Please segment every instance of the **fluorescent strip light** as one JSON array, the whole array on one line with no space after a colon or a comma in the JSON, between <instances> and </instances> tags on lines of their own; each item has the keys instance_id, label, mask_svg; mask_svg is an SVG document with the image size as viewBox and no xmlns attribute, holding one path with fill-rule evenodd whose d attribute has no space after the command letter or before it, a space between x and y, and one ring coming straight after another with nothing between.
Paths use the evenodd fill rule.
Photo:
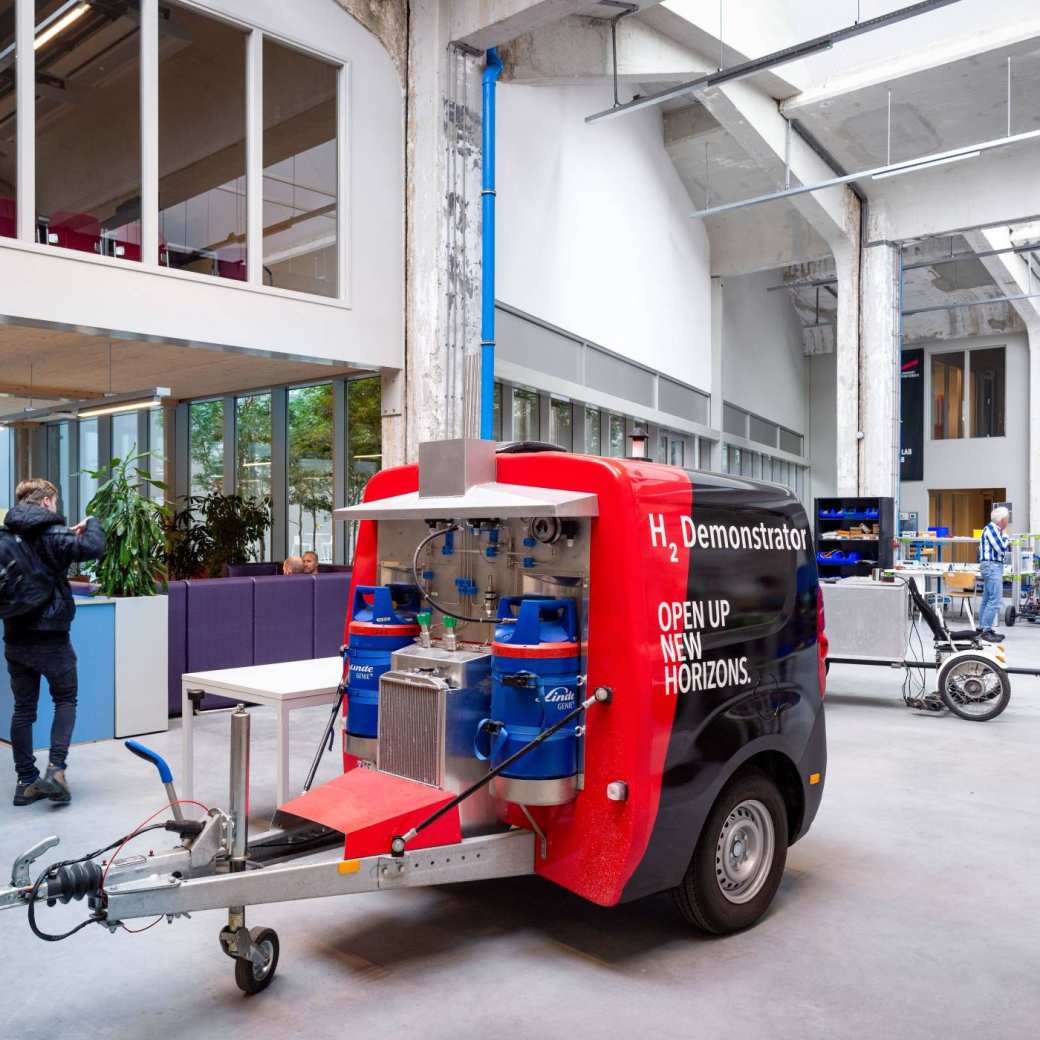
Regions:
<instances>
[{"instance_id":1,"label":"fluorescent strip light","mask_svg":"<svg viewBox=\"0 0 1040 1040\"><path fill-rule=\"evenodd\" d=\"M982 154L980 150L975 150L970 152L939 158L924 162L908 164L889 171L878 173L872 175L872 180L881 180L896 177L906 173L944 165L978 157Z\"/></svg>"},{"instance_id":2,"label":"fluorescent strip light","mask_svg":"<svg viewBox=\"0 0 1040 1040\"><path fill-rule=\"evenodd\" d=\"M86 419L120 413L149 409L158 406L159 402L154 399L104 407L92 408L78 412L79 418Z\"/></svg>"},{"instance_id":3,"label":"fluorescent strip light","mask_svg":"<svg viewBox=\"0 0 1040 1040\"><path fill-rule=\"evenodd\" d=\"M90 4L82 3L49 26L34 39L34 50L37 50L81 18L90 8Z\"/></svg>"}]
</instances>

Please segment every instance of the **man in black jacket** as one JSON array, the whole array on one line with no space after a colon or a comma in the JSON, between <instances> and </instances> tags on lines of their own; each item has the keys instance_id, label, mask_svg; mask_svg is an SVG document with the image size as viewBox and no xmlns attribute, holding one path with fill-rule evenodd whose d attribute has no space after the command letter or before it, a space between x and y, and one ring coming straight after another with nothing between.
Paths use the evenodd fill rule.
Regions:
<instances>
[{"instance_id":1,"label":"man in black jacket","mask_svg":"<svg viewBox=\"0 0 1040 1040\"><path fill-rule=\"evenodd\" d=\"M17 504L7 512L3 525L33 547L43 567L53 576L54 592L42 607L4 620L5 653L14 700L11 740L18 781L13 804L22 806L43 798L65 803L71 800L65 773L68 750L75 722L77 689L76 657L68 634L76 607L67 578L68 567L75 562L101 558L106 544L100 522L90 517L70 529L57 511L58 489L43 478L19 482L16 491ZM41 675L47 678L54 705L49 762L45 776L40 775L33 752L32 728L36 719Z\"/></svg>"}]
</instances>

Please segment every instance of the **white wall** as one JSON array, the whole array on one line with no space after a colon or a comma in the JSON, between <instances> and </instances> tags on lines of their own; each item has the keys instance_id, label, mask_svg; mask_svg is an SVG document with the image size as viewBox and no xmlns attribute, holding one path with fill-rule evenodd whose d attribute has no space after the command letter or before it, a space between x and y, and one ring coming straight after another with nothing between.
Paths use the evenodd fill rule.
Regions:
<instances>
[{"instance_id":1,"label":"white wall","mask_svg":"<svg viewBox=\"0 0 1040 1040\"><path fill-rule=\"evenodd\" d=\"M119 335L378 366L403 366L404 284L404 117L402 87L390 57L376 38L331 0L212 0L192 5L242 21L332 60L349 64L350 198L346 200L350 241L349 303L289 296L273 290L161 269L157 265L110 260L40 245L0 240L0 284L8 288L0 302L1 315L22 321L114 332Z\"/></svg>"},{"instance_id":2,"label":"white wall","mask_svg":"<svg viewBox=\"0 0 1040 1040\"><path fill-rule=\"evenodd\" d=\"M926 349L924 400L924 481L900 483L900 510L918 512L921 527L928 526L929 490L947 490L1004 487L1014 510L1014 520L1018 530L1025 529L1029 511L1028 463L1029 369L1028 342L1024 335L948 341ZM1006 344L1006 371L1005 436L998 438L967 438L944 440L931 440L931 355L965 348L1002 346Z\"/></svg>"},{"instance_id":3,"label":"white wall","mask_svg":"<svg viewBox=\"0 0 1040 1040\"><path fill-rule=\"evenodd\" d=\"M589 126L583 118L607 102L604 86L536 87L502 84L497 94L497 299L701 389L711 390L709 246L702 224L689 218L690 200L664 148L660 113L656 109Z\"/></svg>"},{"instance_id":4,"label":"white wall","mask_svg":"<svg viewBox=\"0 0 1040 1040\"><path fill-rule=\"evenodd\" d=\"M768 288L782 282L782 273L776 270L722 279L723 319L722 330L723 396L726 401L802 434L807 433L807 362L803 355L802 328L787 292L767 292Z\"/></svg>"},{"instance_id":5,"label":"white wall","mask_svg":"<svg viewBox=\"0 0 1040 1040\"><path fill-rule=\"evenodd\" d=\"M824 497L835 497L837 493L837 448L836 353L811 356L807 360L809 371L809 388L806 439L807 449L811 462L811 494L813 498Z\"/></svg>"}]
</instances>

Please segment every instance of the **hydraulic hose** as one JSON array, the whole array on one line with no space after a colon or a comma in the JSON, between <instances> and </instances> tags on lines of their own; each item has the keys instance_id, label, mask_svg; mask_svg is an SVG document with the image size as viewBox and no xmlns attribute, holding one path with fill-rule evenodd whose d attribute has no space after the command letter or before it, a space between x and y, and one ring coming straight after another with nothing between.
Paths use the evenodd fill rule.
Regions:
<instances>
[{"instance_id":1,"label":"hydraulic hose","mask_svg":"<svg viewBox=\"0 0 1040 1040\"><path fill-rule=\"evenodd\" d=\"M446 527L435 530L419 542L413 555L412 566L412 575L416 586L421 596L441 613L461 621L485 624L490 623L492 619L469 616L454 612L443 606L428 592L423 587L419 574L419 559L423 549L432 541L438 537L446 535L450 532L461 530L460 524L452 524Z\"/></svg>"}]
</instances>

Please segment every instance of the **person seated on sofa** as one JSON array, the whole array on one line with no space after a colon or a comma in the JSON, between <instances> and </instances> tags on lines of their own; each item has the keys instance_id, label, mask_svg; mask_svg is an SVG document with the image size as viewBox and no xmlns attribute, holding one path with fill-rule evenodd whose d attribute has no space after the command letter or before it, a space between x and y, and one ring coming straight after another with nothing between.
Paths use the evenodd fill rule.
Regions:
<instances>
[{"instance_id":1,"label":"person seated on sofa","mask_svg":"<svg viewBox=\"0 0 1040 1040\"><path fill-rule=\"evenodd\" d=\"M283 575L295 575L305 573L303 559L299 556L288 556L283 564L282 571Z\"/></svg>"},{"instance_id":2,"label":"person seated on sofa","mask_svg":"<svg viewBox=\"0 0 1040 1040\"><path fill-rule=\"evenodd\" d=\"M317 553L312 550L302 553L303 569L303 573L311 575L319 573L319 562Z\"/></svg>"}]
</instances>

